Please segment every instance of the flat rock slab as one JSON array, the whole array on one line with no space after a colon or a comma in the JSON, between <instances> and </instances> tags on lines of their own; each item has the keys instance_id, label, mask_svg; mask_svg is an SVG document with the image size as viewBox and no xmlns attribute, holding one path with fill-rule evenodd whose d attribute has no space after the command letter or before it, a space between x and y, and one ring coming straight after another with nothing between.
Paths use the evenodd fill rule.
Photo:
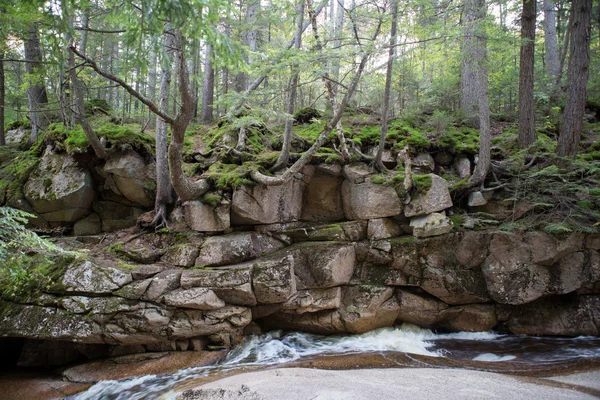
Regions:
<instances>
[{"instance_id":1,"label":"flat rock slab","mask_svg":"<svg viewBox=\"0 0 600 400\"><path fill-rule=\"evenodd\" d=\"M210 365L214 364L222 360L226 356L226 352L220 351L194 351L192 352L181 352L149 353L140 355L115 357L103 360L90 362L69 368L63 372L63 376L71 382L88 383L106 380L114 380L150 374L162 374L174 372L180 369L194 367Z\"/></svg>"},{"instance_id":2,"label":"flat rock slab","mask_svg":"<svg viewBox=\"0 0 600 400\"><path fill-rule=\"evenodd\" d=\"M499 374L472 370L416 368L404 369L371 369L338 371L297 368L287 368L266 371L245 373L218 380L195 388L195 393L186 392L177 399L186 400L243 399L277 400L281 399L292 400L316 399L323 400L361 400L365 399L376 400L401 399L421 400L442 399L507 399L518 400L575 399L595 399L596 397L578 391L525 382L517 378ZM215 388L224 398L206 394L215 393ZM237 398L234 393L239 393Z\"/></svg>"}]
</instances>

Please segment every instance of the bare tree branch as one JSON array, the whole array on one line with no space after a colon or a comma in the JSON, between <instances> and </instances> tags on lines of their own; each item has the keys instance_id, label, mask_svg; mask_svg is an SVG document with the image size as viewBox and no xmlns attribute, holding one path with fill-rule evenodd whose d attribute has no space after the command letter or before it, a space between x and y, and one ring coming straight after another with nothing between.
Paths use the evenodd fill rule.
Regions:
<instances>
[{"instance_id":1,"label":"bare tree branch","mask_svg":"<svg viewBox=\"0 0 600 400\"><path fill-rule=\"evenodd\" d=\"M78 51L72 44L69 48L75 55L86 61L87 64L99 74L112 81L117 83L133 96L149 107L152 112L162 118L166 122L172 125L175 121L172 117L160 111L157 105L137 91L123 80L101 69L94 60L86 56Z\"/></svg>"}]
</instances>

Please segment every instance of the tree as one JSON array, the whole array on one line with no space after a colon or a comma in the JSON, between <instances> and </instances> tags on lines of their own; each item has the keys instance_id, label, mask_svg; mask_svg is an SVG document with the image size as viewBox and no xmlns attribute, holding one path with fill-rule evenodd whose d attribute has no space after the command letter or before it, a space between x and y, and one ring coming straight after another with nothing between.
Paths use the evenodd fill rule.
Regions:
<instances>
[{"instance_id":1,"label":"tree","mask_svg":"<svg viewBox=\"0 0 600 400\"><path fill-rule=\"evenodd\" d=\"M524 149L534 143L537 139L537 134L535 129L534 108L534 48L535 32L536 10L536 0L523 0L522 16L521 21L521 39L519 81L519 146Z\"/></svg>"},{"instance_id":2,"label":"tree","mask_svg":"<svg viewBox=\"0 0 600 400\"><path fill-rule=\"evenodd\" d=\"M295 111L295 107L299 77L298 66L293 66L294 71L292 73L289 86L289 94L287 110L288 115L286 120L283 138L282 150L275 164L271 169L273 172L281 169L287 167L289 161L292 138L292 133L293 119L292 115ZM299 52L301 45L301 40L303 28L304 8L304 0L300 0L297 7L296 29L294 49Z\"/></svg>"},{"instance_id":3,"label":"tree","mask_svg":"<svg viewBox=\"0 0 600 400\"><path fill-rule=\"evenodd\" d=\"M465 13L472 22L474 38L473 45L469 55L472 60L473 66L475 73L475 85L478 102L477 108L478 118L478 124L480 132L479 137L479 160L472 175L469 180L469 185L473 186L478 185L483 185L491 164L491 139L489 109L488 80L488 72L486 54L486 35L484 22L486 13L486 6L484 0L465 0Z\"/></svg>"},{"instance_id":4,"label":"tree","mask_svg":"<svg viewBox=\"0 0 600 400\"><path fill-rule=\"evenodd\" d=\"M477 84L478 80L478 66L474 59L472 54L477 43L476 30L477 25L475 20L480 17L473 1L465 0L464 9L462 25L463 25L463 39L461 45L462 60L461 67L461 108L464 112L470 125L478 128L477 108L478 110L478 88Z\"/></svg>"},{"instance_id":5,"label":"tree","mask_svg":"<svg viewBox=\"0 0 600 400\"><path fill-rule=\"evenodd\" d=\"M157 185L155 201L155 215L152 223L156 228L166 226L167 216L167 206L171 201L171 194L172 188L170 178L168 160L168 123L163 119L159 117L156 124L156 167ZM167 113L169 108L169 96L172 76L171 69L172 62L174 61L174 52L179 46L180 38L176 36L171 24L166 24L164 36L164 51L166 58L162 61L158 108L162 112Z\"/></svg>"},{"instance_id":6,"label":"tree","mask_svg":"<svg viewBox=\"0 0 600 400\"><path fill-rule=\"evenodd\" d=\"M5 132L4 128L5 120L5 103L6 105L5 96L5 81L4 56L4 41L2 37L2 42L0 42L0 146L5 146Z\"/></svg>"},{"instance_id":7,"label":"tree","mask_svg":"<svg viewBox=\"0 0 600 400\"><path fill-rule=\"evenodd\" d=\"M33 23L27 33L25 40L25 49L26 69L30 81L27 90L28 103L32 128L30 137L27 143L28 146L31 146L38 136L40 131L45 125L45 121L43 121L42 109L44 105L48 103L48 99L45 86L42 82L40 65L42 60L42 55L40 41L38 33L38 23Z\"/></svg>"},{"instance_id":8,"label":"tree","mask_svg":"<svg viewBox=\"0 0 600 400\"><path fill-rule=\"evenodd\" d=\"M591 22L592 0L573 0L571 8L572 20L572 29L568 69L568 85L565 106L560 134L556 151L559 156L576 156L581 135L582 124L585 107L590 60Z\"/></svg>"},{"instance_id":9,"label":"tree","mask_svg":"<svg viewBox=\"0 0 600 400\"><path fill-rule=\"evenodd\" d=\"M544 33L545 55L546 72L552 83L555 82L559 74L560 64L559 65L558 44L556 30L556 13L554 0L543 0L544 14Z\"/></svg>"},{"instance_id":10,"label":"tree","mask_svg":"<svg viewBox=\"0 0 600 400\"><path fill-rule=\"evenodd\" d=\"M202 91L202 107L200 121L203 123L208 123L212 122L213 118L214 87L215 85L215 73L213 65L213 57L211 44L207 43L206 46L204 64L204 83Z\"/></svg>"},{"instance_id":11,"label":"tree","mask_svg":"<svg viewBox=\"0 0 600 400\"><path fill-rule=\"evenodd\" d=\"M381 120L381 131L378 149L376 155L374 162L375 166L381 171L386 171L382 161L382 157L385 145L385 140L387 136L388 126L388 117L390 105L391 89L393 66L394 56L397 37L398 2L398 0L392 0L391 8L392 6L392 19L390 33L390 41L388 53L388 60L387 65L384 98L384 102Z\"/></svg>"}]
</instances>

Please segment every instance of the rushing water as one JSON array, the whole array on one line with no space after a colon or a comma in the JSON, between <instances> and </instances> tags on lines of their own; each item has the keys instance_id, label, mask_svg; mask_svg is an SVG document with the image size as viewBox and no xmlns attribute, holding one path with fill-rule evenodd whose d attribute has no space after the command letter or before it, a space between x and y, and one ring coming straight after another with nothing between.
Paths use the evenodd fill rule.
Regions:
<instances>
[{"instance_id":1,"label":"rushing water","mask_svg":"<svg viewBox=\"0 0 600 400\"><path fill-rule=\"evenodd\" d=\"M86 391L68 398L72 400L110 400L175 399L178 394L172 389L183 382L212 374L250 367L279 365L316 356L359 353L406 353L428 357L461 360L504 363L509 362L516 365L553 365L578 360L600 361L600 337L583 337L570 339L560 338L545 338L485 333L466 333L438 334L406 324L399 327L381 329L360 335L328 337L302 333L293 333L285 335L278 331L247 338L230 352L225 360L216 365L183 369L171 374L143 376L124 380L99 382Z\"/></svg>"}]
</instances>

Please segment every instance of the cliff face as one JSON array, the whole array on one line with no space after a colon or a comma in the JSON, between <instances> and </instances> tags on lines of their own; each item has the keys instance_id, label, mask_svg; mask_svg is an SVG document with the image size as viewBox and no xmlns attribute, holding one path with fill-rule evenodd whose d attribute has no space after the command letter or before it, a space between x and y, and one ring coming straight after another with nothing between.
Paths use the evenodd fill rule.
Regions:
<instances>
[{"instance_id":1,"label":"cliff face","mask_svg":"<svg viewBox=\"0 0 600 400\"><path fill-rule=\"evenodd\" d=\"M359 333L404 322L451 331L484 331L495 329L522 334L577 336L600 335L600 237L578 234L567 235L559 239L542 233L510 234L486 232L464 232L423 239L410 237L374 238L366 221L350 221L338 224L307 227L281 226L263 233L252 231L233 233L167 247L163 258L172 259L173 249L191 256L178 262L159 262L123 269L100 260L77 262L67 267L58 282L45 293L30 300L28 304L2 303L1 336L51 341L74 342L79 350L95 348L92 344L105 344L118 353L229 347L246 333L257 331L256 323L265 329L286 329L322 333ZM123 248L148 248L170 240L169 235L156 235L138 238L136 243ZM194 259L203 266L194 269L186 268Z\"/></svg>"},{"instance_id":2,"label":"cliff face","mask_svg":"<svg viewBox=\"0 0 600 400\"><path fill-rule=\"evenodd\" d=\"M447 331L487 331L493 329L521 334L577 336L600 334L600 235L573 233L556 236L541 232L513 233L476 229L465 221L458 230L451 219L453 204L446 180L436 174L420 174L415 190L407 197L400 180L375 177L365 164L343 166L322 164L308 167L282 186L248 186L181 205L171 213L169 232L148 234L119 242L122 233L105 237L92 234L132 224L131 204L142 206L153 198L145 182L151 170L136 153L117 153L101 169L95 168L93 180L103 179L103 184L90 189L87 175L77 176L81 171L64 160L48 156L33 173L24 193L43 220L61 214L55 223L79 219L74 228L78 241L87 243L91 253L63 269L51 283L31 295L13 302L1 301L0 337L27 338L20 363L30 365L67 362L82 354L88 357L149 351L214 349L233 346L243 335L266 329L285 329L321 333L359 333L404 322ZM470 197L468 206L501 216L510 211L513 218L528 211L527 205L492 200L485 192ZM44 168L64 173L65 178L45 179ZM118 197L130 202L110 203ZM121 211L129 216L121 220Z\"/></svg>"}]
</instances>

